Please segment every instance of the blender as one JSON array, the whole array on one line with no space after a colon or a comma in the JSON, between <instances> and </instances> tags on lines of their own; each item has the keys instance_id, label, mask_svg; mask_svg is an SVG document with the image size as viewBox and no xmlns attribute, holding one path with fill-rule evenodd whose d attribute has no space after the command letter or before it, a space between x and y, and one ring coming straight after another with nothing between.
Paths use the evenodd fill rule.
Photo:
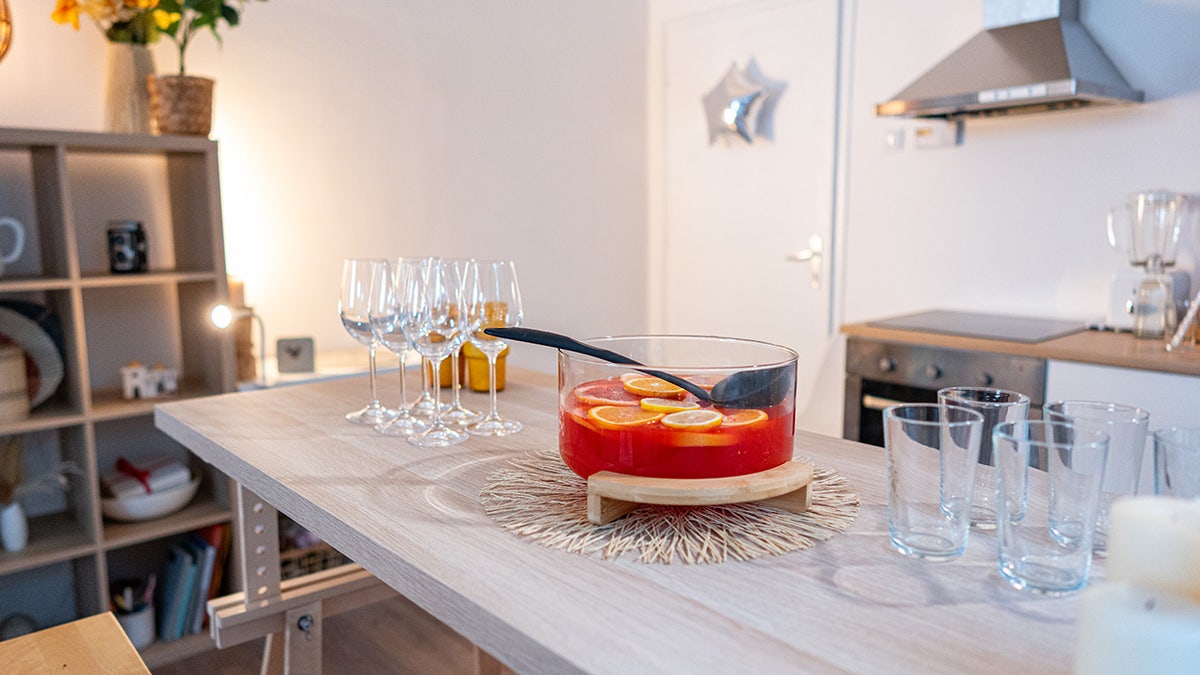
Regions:
<instances>
[{"instance_id":1,"label":"blender","mask_svg":"<svg viewBox=\"0 0 1200 675\"><path fill-rule=\"evenodd\" d=\"M1143 269L1136 285L1126 291L1119 274L1113 288L1115 297L1125 292L1132 292L1132 297L1126 301L1132 318L1132 330L1135 336L1145 338L1161 338L1173 332L1178 322L1177 306L1184 302L1190 289L1190 279L1186 273L1166 271L1175 263L1181 231L1193 216L1192 202L1188 195L1164 191L1150 191L1131 194L1123 205L1113 208L1108 214L1108 239L1113 248L1127 255L1131 265Z\"/></svg>"}]
</instances>

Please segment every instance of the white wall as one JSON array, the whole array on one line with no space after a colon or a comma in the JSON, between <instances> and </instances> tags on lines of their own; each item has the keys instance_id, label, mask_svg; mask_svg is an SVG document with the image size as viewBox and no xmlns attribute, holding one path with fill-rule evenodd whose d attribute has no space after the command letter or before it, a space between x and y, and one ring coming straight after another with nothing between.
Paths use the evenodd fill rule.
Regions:
<instances>
[{"instance_id":1,"label":"white wall","mask_svg":"<svg viewBox=\"0 0 1200 675\"><path fill-rule=\"evenodd\" d=\"M269 346L277 336L315 335L320 349L353 348L334 317L339 260L346 256L374 254L492 255L516 258L521 271L529 324L584 335L645 330L647 315L647 221L646 129L647 1L527 0L514 4L464 0L348 1L276 0L248 5L243 26L227 33L223 51L203 37L189 57L193 71L217 77L216 136L219 140L230 269L247 277L249 298L266 317ZM1124 264L1104 241L1104 213L1129 192L1156 187L1200 193L1200 4L1193 0L1083 0L1084 21L1134 86L1147 90L1148 104L968 122L963 147L888 153L883 134L907 123L873 117L872 104L885 100L980 29L983 0L846 0L849 8L848 158L838 314L848 322L934 307L1085 318L1103 315L1109 275ZM100 129L103 96L103 39L88 25L76 34L49 21L50 0L10 0L15 22L15 45L0 66L0 125ZM824 355L823 397L841 401L840 351ZM553 367L548 352L530 347L513 358L548 369ZM161 70L175 67L169 45L157 49ZM1191 270L1194 252L1181 261Z\"/></svg>"},{"instance_id":2,"label":"white wall","mask_svg":"<svg viewBox=\"0 0 1200 675\"><path fill-rule=\"evenodd\" d=\"M335 317L341 259L354 256L445 255L516 259L525 296L527 324L585 335L645 330L645 7L643 1L525 0L519 3L485 3L468 0L279 0L247 3L241 26L224 34L224 48L202 35L188 52L189 71L217 79L214 134L221 144L221 171L228 267L246 279L248 299L264 317L271 352L276 337L312 335L319 350L355 348ZM0 126L102 129L105 41L90 23L77 33L50 20L51 0L11 0L15 43L0 67ZM514 361L552 370L551 351L531 347L514 352ZM173 71L178 63L169 42L155 48L160 73Z\"/></svg>"},{"instance_id":3,"label":"white wall","mask_svg":"<svg viewBox=\"0 0 1200 675\"><path fill-rule=\"evenodd\" d=\"M1105 213L1131 192L1159 188L1200 194L1200 42L1200 4L1192 0L1084 0L1082 20L1133 86L1146 91L1147 104L967 121L963 146L890 152L884 148L884 133L907 124L872 116L872 104L886 100L980 29L982 0L923 0L917 3L896 3L889 0L858 0L855 23L847 225L844 319L854 321L936 307L1094 320L1105 315L1109 277L1126 263L1107 245ZM1179 266L1193 268L1195 238L1189 240Z\"/></svg>"}]
</instances>

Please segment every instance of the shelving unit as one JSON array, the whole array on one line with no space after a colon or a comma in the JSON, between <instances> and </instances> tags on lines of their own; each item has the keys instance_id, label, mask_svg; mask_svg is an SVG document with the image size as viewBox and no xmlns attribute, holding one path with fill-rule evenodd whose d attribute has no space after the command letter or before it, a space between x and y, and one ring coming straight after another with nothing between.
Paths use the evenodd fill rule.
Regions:
<instances>
[{"instance_id":1,"label":"shelving unit","mask_svg":"<svg viewBox=\"0 0 1200 675\"><path fill-rule=\"evenodd\" d=\"M65 376L54 394L23 421L0 423L0 437L22 436L26 466L73 460L83 471L55 503L29 506L29 544L17 553L0 552L0 620L13 613L30 615L43 628L109 610L109 581L160 572L167 548L191 531L216 523L235 523L234 484L153 426L153 407L160 399L126 401L121 397L119 368L132 360L178 368L181 382L176 399L234 391L236 375L232 337L208 325L210 306L228 299L222 230L216 143L204 138L11 129L0 129L0 214L15 217L27 228L25 254L0 275L0 301L32 302L51 308L62 326ZM134 461L163 455L184 459L201 479L200 493L183 510L159 519L128 524L106 520L101 511L100 479L122 455ZM109 273L106 232L110 220L139 220L146 227L150 272L120 275ZM211 638L203 634L147 647L141 654L151 667L212 648ZM236 563L227 562L226 589L240 589Z\"/></svg>"}]
</instances>

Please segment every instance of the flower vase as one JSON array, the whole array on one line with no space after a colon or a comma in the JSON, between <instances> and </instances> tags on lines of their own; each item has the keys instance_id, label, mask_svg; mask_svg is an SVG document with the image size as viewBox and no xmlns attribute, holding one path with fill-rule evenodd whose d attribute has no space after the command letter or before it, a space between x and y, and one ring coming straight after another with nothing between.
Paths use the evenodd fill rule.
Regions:
<instances>
[{"instance_id":1,"label":"flower vase","mask_svg":"<svg viewBox=\"0 0 1200 675\"><path fill-rule=\"evenodd\" d=\"M144 45L130 43L110 42L108 49L108 75L106 91L105 129L115 133L146 134L151 132L150 100L146 79L155 72L152 52Z\"/></svg>"},{"instance_id":2,"label":"flower vase","mask_svg":"<svg viewBox=\"0 0 1200 675\"><path fill-rule=\"evenodd\" d=\"M206 136L211 132L214 80L205 77L173 75L157 75L150 78L148 83L154 129L156 133Z\"/></svg>"},{"instance_id":3,"label":"flower vase","mask_svg":"<svg viewBox=\"0 0 1200 675\"><path fill-rule=\"evenodd\" d=\"M25 548L28 540L28 524L26 515L19 501L14 501L0 507L0 543L5 551L12 552L20 551Z\"/></svg>"}]
</instances>

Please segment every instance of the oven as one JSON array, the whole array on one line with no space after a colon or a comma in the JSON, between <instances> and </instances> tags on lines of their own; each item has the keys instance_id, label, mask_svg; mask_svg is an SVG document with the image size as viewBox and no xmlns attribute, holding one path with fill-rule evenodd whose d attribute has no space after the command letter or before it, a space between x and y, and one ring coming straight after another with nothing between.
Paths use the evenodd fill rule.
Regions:
<instances>
[{"instance_id":1,"label":"oven","mask_svg":"<svg viewBox=\"0 0 1200 675\"><path fill-rule=\"evenodd\" d=\"M983 386L1017 391L1030 396L1030 417L1038 417L1044 400L1046 360L1041 358L917 345L852 336L847 339L844 422L843 434L845 438L879 446L884 446L882 411L889 405L914 402L936 402L938 389L950 386Z\"/></svg>"}]
</instances>

